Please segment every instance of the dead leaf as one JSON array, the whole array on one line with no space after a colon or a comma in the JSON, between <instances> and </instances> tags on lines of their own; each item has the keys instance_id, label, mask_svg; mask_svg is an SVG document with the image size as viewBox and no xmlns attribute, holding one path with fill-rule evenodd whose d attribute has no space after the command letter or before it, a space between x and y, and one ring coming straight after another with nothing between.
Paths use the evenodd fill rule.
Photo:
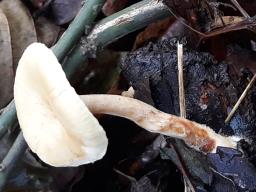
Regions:
<instances>
[{"instance_id":1,"label":"dead leaf","mask_svg":"<svg viewBox=\"0 0 256 192\"><path fill-rule=\"evenodd\" d=\"M45 17L40 17L35 20L35 25L38 39L38 43L39 42L46 44L49 47L53 46L56 42L61 30L61 28Z\"/></svg>"},{"instance_id":2,"label":"dead leaf","mask_svg":"<svg viewBox=\"0 0 256 192\"><path fill-rule=\"evenodd\" d=\"M14 76L12 66L12 55L11 44L10 33L7 19L3 12L0 9L0 78L0 107L2 108L7 105L8 102L12 99L13 95L12 86L13 88Z\"/></svg>"},{"instance_id":3,"label":"dead leaf","mask_svg":"<svg viewBox=\"0 0 256 192\"><path fill-rule=\"evenodd\" d=\"M51 5L52 9L52 11L56 24L61 25L65 24L71 21L76 15L80 9L82 5L83 0L54 0Z\"/></svg>"},{"instance_id":4,"label":"dead leaf","mask_svg":"<svg viewBox=\"0 0 256 192\"><path fill-rule=\"evenodd\" d=\"M140 47L144 45L145 43L151 41L149 40L154 40L159 38L163 35L165 34L165 33L168 29L173 22L174 24L175 18L171 17L169 17L151 24L142 32L137 35L136 40L133 47L133 50L135 50Z\"/></svg>"},{"instance_id":5,"label":"dead leaf","mask_svg":"<svg viewBox=\"0 0 256 192\"><path fill-rule=\"evenodd\" d=\"M15 72L20 58L23 52L28 45L32 43L37 41L37 38L33 20L28 10L23 4L20 0L4 0L0 2L0 6L6 16L8 20L11 36L11 42L13 58L13 69Z\"/></svg>"},{"instance_id":6,"label":"dead leaf","mask_svg":"<svg viewBox=\"0 0 256 192\"><path fill-rule=\"evenodd\" d=\"M43 7L46 0L30 0L30 1L35 8L39 8L39 9Z\"/></svg>"},{"instance_id":7,"label":"dead leaf","mask_svg":"<svg viewBox=\"0 0 256 192\"><path fill-rule=\"evenodd\" d=\"M217 17L211 25L212 29L218 28L220 27L224 27L226 25L235 24L240 22L244 20L243 19L242 17L234 16L225 16L221 17Z\"/></svg>"},{"instance_id":8,"label":"dead leaf","mask_svg":"<svg viewBox=\"0 0 256 192\"><path fill-rule=\"evenodd\" d=\"M128 2L128 0L107 0L104 5L102 9L102 12L107 16L108 16L114 13L119 11L125 7Z\"/></svg>"}]
</instances>

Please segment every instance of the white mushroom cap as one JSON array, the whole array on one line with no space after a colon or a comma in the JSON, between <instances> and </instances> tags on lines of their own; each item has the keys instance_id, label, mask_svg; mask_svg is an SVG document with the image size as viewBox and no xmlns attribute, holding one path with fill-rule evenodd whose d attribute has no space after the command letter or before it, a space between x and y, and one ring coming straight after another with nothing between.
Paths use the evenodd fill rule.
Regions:
<instances>
[{"instance_id":1,"label":"white mushroom cap","mask_svg":"<svg viewBox=\"0 0 256 192\"><path fill-rule=\"evenodd\" d=\"M90 112L86 106L76 93L66 78L61 66L52 51L42 44L38 43L32 43L25 51L20 59L16 74L14 88L14 96L18 119L25 139L32 151L38 155L45 163L58 167L71 166L78 166L82 164L90 163L100 159L105 155L108 143L107 137L105 132L96 119Z\"/></svg>"}]
</instances>

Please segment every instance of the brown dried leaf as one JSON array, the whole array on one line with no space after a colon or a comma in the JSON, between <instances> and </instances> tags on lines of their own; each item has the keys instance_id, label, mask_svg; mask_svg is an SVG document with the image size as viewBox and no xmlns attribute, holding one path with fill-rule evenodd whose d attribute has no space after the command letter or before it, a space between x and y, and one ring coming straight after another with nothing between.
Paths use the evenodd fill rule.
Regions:
<instances>
[{"instance_id":1,"label":"brown dried leaf","mask_svg":"<svg viewBox=\"0 0 256 192\"><path fill-rule=\"evenodd\" d=\"M125 7L125 6L128 2L128 0L107 0L102 9L102 12L107 16L108 16L114 13L119 11Z\"/></svg>"},{"instance_id":2,"label":"brown dried leaf","mask_svg":"<svg viewBox=\"0 0 256 192\"><path fill-rule=\"evenodd\" d=\"M83 0L55 0L51 3L52 13L56 24L61 25L65 24L71 21L76 15L79 11L82 6L82 4Z\"/></svg>"},{"instance_id":3,"label":"brown dried leaf","mask_svg":"<svg viewBox=\"0 0 256 192\"><path fill-rule=\"evenodd\" d=\"M133 47L133 50L135 50L142 46L145 43L151 40L157 39L164 35L167 30L170 26L175 20L173 17L169 17L151 24L142 32L137 35L136 40Z\"/></svg>"},{"instance_id":4,"label":"brown dried leaf","mask_svg":"<svg viewBox=\"0 0 256 192\"><path fill-rule=\"evenodd\" d=\"M43 7L46 0L30 0L30 1L35 8L39 8L39 9Z\"/></svg>"},{"instance_id":5,"label":"brown dried leaf","mask_svg":"<svg viewBox=\"0 0 256 192\"><path fill-rule=\"evenodd\" d=\"M49 47L53 46L56 42L58 37L61 30L61 28L45 17L40 17L35 20L35 25L38 38L38 42L44 43L45 44Z\"/></svg>"},{"instance_id":6,"label":"brown dried leaf","mask_svg":"<svg viewBox=\"0 0 256 192\"><path fill-rule=\"evenodd\" d=\"M13 95L12 86L13 88L14 76L12 66L12 55L11 44L10 33L7 19L3 12L0 9L0 78L0 107L2 108L7 105L8 102L12 99Z\"/></svg>"},{"instance_id":7,"label":"brown dried leaf","mask_svg":"<svg viewBox=\"0 0 256 192\"><path fill-rule=\"evenodd\" d=\"M27 46L33 42L37 41L36 31L35 29L33 20L28 10L27 9L20 0L4 0L0 2L0 8L2 9L8 20L11 36L11 42L13 58L13 68L15 72L20 58L23 52Z\"/></svg>"},{"instance_id":8,"label":"brown dried leaf","mask_svg":"<svg viewBox=\"0 0 256 192\"><path fill-rule=\"evenodd\" d=\"M224 17L219 18L221 17L216 18L212 24L211 25L212 29L218 28L220 27L224 27L226 25L235 24L240 22L243 21L243 17L233 16L222 16Z\"/></svg>"}]
</instances>

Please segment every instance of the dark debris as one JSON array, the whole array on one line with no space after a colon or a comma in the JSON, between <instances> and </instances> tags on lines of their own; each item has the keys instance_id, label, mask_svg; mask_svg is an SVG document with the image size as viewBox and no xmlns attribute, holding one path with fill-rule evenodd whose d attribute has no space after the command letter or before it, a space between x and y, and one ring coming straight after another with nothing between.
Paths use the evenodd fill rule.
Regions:
<instances>
[{"instance_id":1,"label":"dark debris","mask_svg":"<svg viewBox=\"0 0 256 192\"><path fill-rule=\"evenodd\" d=\"M245 73L234 74L241 78L234 78L233 73L231 76L229 66L223 62L217 62L211 54L204 52L198 52L185 47L184 56L184 67L186 106L187 118L212 127L216 132L220 131L225 134L233 135L238 133L248 137L252 130L253 122L248 121L254 113L250 113L250 118L247 118L248 110L252 110L252 107L243 106L241 115L237 114L242 123L234 125L235 127L223 124L229 110L234 104L240 94L241 86L246 86L245 82L241 80ZM206 157L205 155L189 148L182 142L176 139L171 139L168 146L161 149L161 157L172 161L179 169L182 174L189 178L196 191L212 191L216 192L237 191L256 191L256 175L255 167L251 163L250 158L254 150L250 149L250 154L245 152L246 155L241 155L241 152L231 149L218 148L217 154L211 154ZM153 105L157 108L168 113L179 115L178 87L177 72L177 56L176 47L177 39L169 39L150 44L127 55L122 64L123 74L135 90L135 97ZM247 105L251 105L250 95L246 101ZM243 149L251 145L244 141Z\"/></svg>"}]
</instances>

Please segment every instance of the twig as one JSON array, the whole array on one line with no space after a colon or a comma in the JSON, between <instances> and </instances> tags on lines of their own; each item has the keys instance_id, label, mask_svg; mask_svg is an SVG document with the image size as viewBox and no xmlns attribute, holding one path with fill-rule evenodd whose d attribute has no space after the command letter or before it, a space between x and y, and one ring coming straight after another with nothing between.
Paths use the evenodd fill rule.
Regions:
<instances>
[{"instance_id":1,"label":"twig","mask_svg":"<svg viewBox=\"0 0 256 192\"><path fill-rule=\"evenodd\" d=\"M236 186L236 185L233 180L219 172L212 167L209 167L211 171L212 171L221 177L222 177L227 180L231 182L234 187Z\"/></svg>"},{"instance_id":2,"label":"twig","mask_svg":"<svg viewBox=\"0 0 256 192\"><path fill-rule=\"evenodd\" d=\"M238 0L230 0L234 5L240 12L245 18L250 18L250 16L241 6L237 1Z\"/></svg>"},{"instance_id":3,"label":"twig","mask_svg":"<svg viewBox=\"0 0 256 192\"><path fill-rule=\"evenodd\" d=\"M172 144L172 145L177 156L177 158L179 162L178 164L180 165L179 168L179 169L181 172L183 176L184 182L184 188L185 188L184 192L196 192L195 188L189 178L189 174L187 173L186 166L182 160L182 155L181 157L180 151L177 145L178 143L176 142L180 142L179 143L181 142L176 140L174 144Z\"/></svg>"},{"instance_id":4,"label":"twig","mask_svg":"<svg viewBox=\"0 0 256 192\"><path fill-rule=\"evenodd\" d=\"M178 61L178 75L179 91L179 101L180 113L180 117L185 118L186 118L186 113L185 96L184 85L183 68L183 45L178 43L177 47Z\"/></svg>"},{"instance_id":5,"label":"twig","mask_svg":"<svg viewBox=\"0 0 256 192\"><path fill-rule=\"evenodd\" d=\"M256 25L256 16L253 17L244 19L244 20L237 23L231 24L219 29L217 29L213 31L205 33L202 39L204 38L208 38L219 35L224 34L226 33L240 30L245 29L249 30L255 33L256 31L255 29Z\"/></svg>"},{"instance_id":6,"label":"twig","mask_svg":"<svg viewBox=\"0 0 256 192\"><path fill-rule=\"evenodd\" d=\"M202 37L206 37L206 35L202 32L199 31L195 29L191 26L181 19L182 20L179 20L181 23L189 29ZM171 8L167 7L167 8L173 16L177 19L178 19L181 17L173 12Z\"/></svg>"},{"instance_id":7,"label":"twig","mask_svg":"<svg viewBox=\"0 0 256 192\"><path fill-rule=\"evenodd\" d=\"M8 177L11 173L17 162L18 160L19 162L20 158L23 154L27 147L27 145L23 137L22 133L20 133L16 139L14 143L0 165L0 191L2 191L8 178Z\"/></svg>"},{"instance_id":8,"label":"twig","mask_svg":"<svg viewBox=\"0 0 256 192\"><path fill-rule=\"evenodd\" d=\"M77 42L85 32L86 28L91 28L91 25L100 11L105 1L106 0L86 0L83 6L73 21L54 47L53 46L53 51L60 62L64 57L71 49Z\"/></svg>"},{"instance_id":9,"label":"twig","mask_svg":"<svg viewBox=\"0 0 256 192\"><path fill-rule=\"evenodd\" d=\"M180 113L180 117L185 118L186 118L186 113L185 96L184 84L183 67L183 45L178 42L177 46L178 62L178 74L179 92L179 101ZM181 169L183 174L184 183L185 187L185 191L187 192L188 190L194 192L195 192L194 186L193 185L189 179L189 178L185 171Z\"/></svg>"},{"instance_id":10,"label":"twig","mask_svg":"<svg viewBox=\"0 0 256 192\"><path fill-rule=\"evenodd\" d=\"M234 114L237 110L239 106L243 100L246 96L248 92L254 83L256 79L256 74L255 74L245 89L240 97L231 111L228 115L226 119L225 120L226 125L229 121L230 121Z\"/></svg>"},{"instance_id":11,"label":"twig","mask_svg":"<svg viewBox=\"0 0 256 192\"><path fill-rule=\"evenodd\" d=\"M189 29L197 34L201 36L201 37L198 44L204 39L223 34L230 32L236 31L244 29L250 30L255 33L256 33L255 26L256 28L256 21L255 23L256 17L256 16L250 17L247 13L247 15L243 21L233 24L228 25L222 28L212 31L204 33L199 31L195 29L185 22L181 20L181 23ZM170 12L176 19L180 18L180 16L179 16L172 11L173 10L168 7L167 8ZM246 16L246 12L242 14L245 14ZM233 1L231 0L233 2L235 1L233 0ZM239 6L241 7L240 4ZM242 10L241 8L240 11Z\"/></svg>"}]
</instances>

